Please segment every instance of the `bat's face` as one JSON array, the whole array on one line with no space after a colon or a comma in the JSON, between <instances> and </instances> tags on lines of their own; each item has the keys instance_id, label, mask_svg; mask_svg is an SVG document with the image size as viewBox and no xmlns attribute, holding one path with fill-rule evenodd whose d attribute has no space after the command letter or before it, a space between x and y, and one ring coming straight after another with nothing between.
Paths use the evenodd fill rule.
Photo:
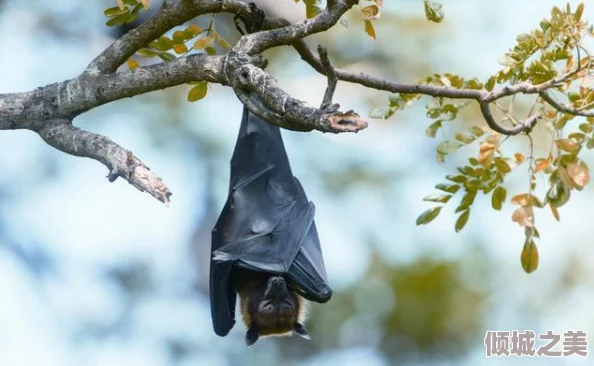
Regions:
<instances>
[{"instance_id":1,"label":"bat's face","mask_svg":"<svg viewBox=\"0 0 594 366\"><path fill-rule=\"evenodd\" d=\"M295 292L289 289L285 280L282 276L262 276L240 293L242 302L241 306L244 321L248 329L246 336L246 342L249 346L254 343L262 336L276 336L296 334L309 340L309 335L302 324L305 316L305 300Z\"/></svg>"}]
</instances>

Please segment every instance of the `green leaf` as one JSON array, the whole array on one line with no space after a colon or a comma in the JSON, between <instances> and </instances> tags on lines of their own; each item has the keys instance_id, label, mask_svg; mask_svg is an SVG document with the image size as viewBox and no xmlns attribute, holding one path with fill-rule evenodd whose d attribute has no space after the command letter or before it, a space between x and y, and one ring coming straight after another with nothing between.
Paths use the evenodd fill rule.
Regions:
<instances>
[{"instance_id":1,"label":"green leaf","mask_svg":"<svg viewBox=\"0 0 594 366\"><path fill-rule=\"evenodd\" d=\"M525 242L521 255L521 261L522 267L526 273L530 273L537 269L539 262L539 256L537 247L532 238L528 238Z\"/></svg>"},{"instance_id":2,"label":"green leaf","mask_svg":"<svg viewBox=\"0 0 594 366\"><path fill-rule=\"evenodd\" d=\"M137 54L143 57L148 58L154 57L158 55L158 53L150 49L146 48L142 48L137 51Z\"/></svg>"},{"instance_id":3,"label":"green leaf","mask_svg":"<svg viewBox=\"0 0 594 366\"><path fill-rule=\"evenodd\" d=\"M467 181L467 177L463 175L455 175L457 176L452 175L448 175L447 174L446 179L457 183L463 183Z\"/></svg>"},{"instance_id":4,"label":"green leaf","mask_svg":"<svg viewBox=\"0 0 594 366\"><path fill-rule=\"evenodd\" d=\"M112 17L128 12L128 10L126 8L122 10L118 6L114 7L108 8L104 10L104 15L110 17Z\"/></svg>"},{"instance_id":5,"label":"green leaf","mask_svg":"<svg viewBox=\"0 0 594 366\"><path fill-rule=\"evenodd\" d=\"M444 195L435 194L433 195L429 195L423 198L423 201L432 202L443 203L447 203L452 196L453 195L448 194Z\"/></svg>"},{"instance_id":6,"label":"green leaf","mask_svg":"<svg viewBox=\"0 0 594 366\"><path fill-rule=\"evenodd\" d=\"M506 191L502 186L499 186L493 191L492 196L492 207L496 210L501 210L502 206L506 199L507 192Z\"/></svg>"},{"instance_id":7,"label":"green leaf","mask_svg":"<svg viewBox=\"0 0 594 366\"><path fill-rule=\"evenodd\" d=\"M158 54L158 55L162 60L167 61L172 61L177 59L178 58L174 55L170 53L166 52Z\"/></svg>"},{"instance_id":8,"label":"green leaf","mask_svg":"<svg viewBox=\"0 0 594 366\"><path fill-rule=\"evenodd\" d=\"M455 152L462 146L464 146L460 143L455 141L449 141L447 140L442 142L438 145L436 149L438 153L443 154L447 154Z\"/></svg>"},{"instance_id":9,"label":"green leaf","mask_svg":"<svg viewBox=\"0 0 594 366\"><path fill-rule=\"evenodd\" d=\"M456 132L455 139L458 141L464 144L468 144L472 143L475 139L475 137L468 134L462 132L458 132L457 134Z\"/></svg>"},{"instance_id":10,"label":"green leaf","mask_svg":"<svg viewBox=\"0 0 594 366\"><path fill-rule=\"evenodd\" d=\"M446 184L440 183L442 184L438 184L434 187L437 189L445 192L454 194L460 189L460 185L456 184Z\"/></svg>"},{"instance_id":11,"label":"green leaf","mask_svg":"<svg viewBox=\"0 0 594 366\"><path fill-rule=\"evenodd\" d=\"M456 232L460 232L463 229L467 222L469 218L470 210L466 210L460 215L456 221L455 226L455 230Z\"/></svg>"},{"instance_id":12,"label":"green leaf","mask_svg":"<svg viewBox=\"0 0 594 366\"><path fill-rule=\"evenodd\" d=\"M425 132L428 137L432 137L433 138L435 137L437 132L442 126L442 122L443 121L439 120L435 122L434 122L429 126L427 128Z\"/></svg>"},{"instance_id":13,"label":"green leaf","mask_svg":"<svg viewBox=\"0 0 594 366\"><path fill-rule=\"evenodd\" d=\"M303 0L306 6L306 15L307 19L315 17L318 13L319 14L321 10L320 5L320 1L318 0Z\"/></svg>"},{"instance_id":14,"label":"green leaf","mask_svg":"<svg viewBox=\"0 0 594 366\"><path fill-rule=\"evenodd\" d=\"M438 206L427 210L420 215L418 217L416 221L416 225L422 225L427 224L434 220L439 214L442 208L442 206Z\"/></svg>"},{"instance_id":15,"label":"green leaf","mask_svg":"<svg viewBox=\"0 0 594 366\"><path fill-rule=\"evenodd\" d=\"M437 23L441 23L444 17L444 13L442 9L442 5L438 3L434 2L431 2L427 0L424 0L424 7L426 18L431 21Z\"/></svg>"},{"instance_id":16,"label":"green leaf","mask_svg":"<svg viewBox=\"0 0 594 366\"><path fill-rule=\"evenodd\" d=\"M478 126L472 126L471 128L471 132L475 137L479 137L483 135L486 132L483 129Z\"/></svg>"},{"instance_id":17,"label":"green leaf","mask_svg":"<svg viewBox=\"0 0 594 366\"><path fill-rule=\"evenodd\" d=\"M187 100L190 102L194 102L202 99L206 96L208 83L206 82L200 82L200 83L191 88L189 92L188 93Z\"/></svg>"}]
</instances>

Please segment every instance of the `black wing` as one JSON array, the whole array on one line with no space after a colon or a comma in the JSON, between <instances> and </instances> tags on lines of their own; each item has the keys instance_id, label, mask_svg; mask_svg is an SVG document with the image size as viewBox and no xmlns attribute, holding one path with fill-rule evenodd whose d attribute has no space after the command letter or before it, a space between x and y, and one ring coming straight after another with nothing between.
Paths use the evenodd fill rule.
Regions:
<instances>
[{"instance_id":1,"label":"black wing","mask_svg":"<svg viewBox=\"0 0 594 366\"><path fill-rule=\"evenodd\" d=\"M211 309L215 333L225 336L234 325L236 295L230 275L233 266L253 270L285 275L297 285L296 290L308 299L319 302L326 302L331 295L314 220L314 206L307 198L298 180L293 176L286 153L279 128L266 122L244 108L242 122L231 163L231 179L228 199L212 233L212 249L210 281Z\"/></svg>"}]
</instances>

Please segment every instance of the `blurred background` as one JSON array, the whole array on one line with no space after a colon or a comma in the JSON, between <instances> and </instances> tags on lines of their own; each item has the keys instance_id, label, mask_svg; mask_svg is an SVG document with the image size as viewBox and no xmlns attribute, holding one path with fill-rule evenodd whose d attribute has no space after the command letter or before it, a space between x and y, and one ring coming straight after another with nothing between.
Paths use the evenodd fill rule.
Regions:
<instances>
[{"instance_id":1,"label":"blurred background","mask_svg":"<svg viewBox=\"0 0 594 366\"><path fill-rule=\"evenodd\" d=\"M208 268L210 231L226 199L230 159L243 108L230 89L211 84L206 99L192 104L186 101L187 85L119 101L90 111L74 120L77 126L106 135L132 151L166 181L174 194L169 208L119 179L111 185L105 178L108 169L94 161L65 155L45 145L37 135L28 131L0 131L0 365L360 365L590 365L592 358L485 358L484 339L486 330L589 331L589 342L594 341L594 250L590 220L594 198L590 185L561 209L561 223L556 223L547 210L535 212L540 233L540 269L529 275L523 272L519 260L524 238L523 230L511 220L512 206L495 213L490 207L490 197L479 196L465 230L456 235L452 202L430 226L415 227L415 217L430 206L421 199L469 156L477 154L478 146L468 147L439 165L434 158L438 142L423 135L429 121L422 102L388 120L371 120L370 128L356 135L283 132L293 170L316 207L316 220L334 297L325 305L312 304L308 325L312 342L295 338L262 340L248 350L243 343L244 327L240 322L227 338L219 338L212 332L208 295ZM514 44L516 35L536 27L554 5L565 6L560 0L442 1L447 16L441 25L425 21L421 0L386 1L381 20L375 22L378 40L372 42L363 31L360 13L352 10L344 22L325 34L309 38L310 45L326 44L335 66L408 82L433 73L451 72L485 81L500 68L497 61ZM122 31L106 27L102 10L115 4L112 0L0 0L0 93L24 91L77 76ZM317 105L321 102L326 80L301 61L290 47L268 51L269 71L290 94ZM387 94L340 82L334 100L365 115L373 108L387 106ZM303 4L285 0L259 2L269 13L295 20L304 16ZM484 122L472 107L444 130L446 137L455 130ZM528 177L521 169L513 173L507 187L510 195L525 192ZM238 39L229 15L216 15L217 30L230 41ZM518 136L507 147L521 150L525 140ZM584 18L594 20L594 4L586 4ZM210 17L195 20L206 27Z\"/></svg>"}]
</instances>

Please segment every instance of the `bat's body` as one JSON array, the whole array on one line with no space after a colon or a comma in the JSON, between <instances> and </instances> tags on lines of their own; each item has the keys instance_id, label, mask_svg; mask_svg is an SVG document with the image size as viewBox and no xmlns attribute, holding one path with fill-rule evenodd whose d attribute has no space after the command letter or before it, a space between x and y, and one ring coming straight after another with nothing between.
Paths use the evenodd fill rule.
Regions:
<instances>
[{"instance_id":1,"label":"bat's body","mask_svg":"<svg viewBox=\"0 0 594 366\"><path fill-rule=\"evenodd\" d=\"M331 297L331 290L327 282L325 269L314 220L314 206L307 198L299 182L292 174L279 129L244 109L243 118L231 163L231 178L228 200L212 232L212 252L210 278L211 309L214 329L218 335L226 336L235 323L235 307L237 292L242 297L242 304L257 304L274 299L279 304L293 303L290 318L294 320L291 328L287 328L285 322L272 333L273 327L263 326L267 321L260 313L241 310L249 330L246 339L250 344L250 328L255 318L260 335L271 335L290 332L300 334L303 308L303 298L318 302L325 302Z\"/></svg>"}]
</instances>

